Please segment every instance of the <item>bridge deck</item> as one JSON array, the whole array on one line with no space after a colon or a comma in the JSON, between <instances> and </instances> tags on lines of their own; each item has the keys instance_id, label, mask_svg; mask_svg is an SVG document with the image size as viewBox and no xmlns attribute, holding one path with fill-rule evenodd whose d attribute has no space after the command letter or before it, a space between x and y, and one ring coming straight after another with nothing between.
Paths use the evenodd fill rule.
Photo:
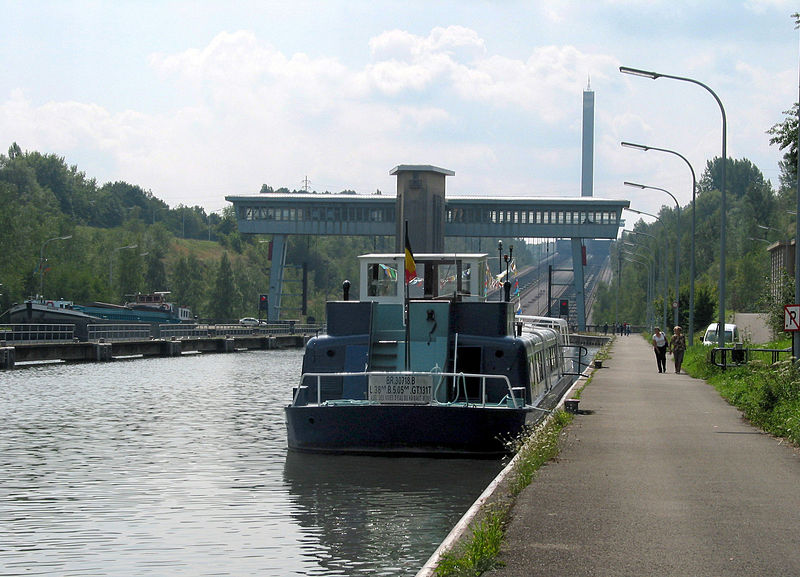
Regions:
<instances>
[{"instance_id":1,"label":"bridge deck","mask_svg":"<svg viewBox=\"0 0 800 577\"><path fill-rule=\"evenodd\" d=\"M628 200L587 197L497 197L493 198L469 197L449 197L445 204L445 236L544 238L595 238L614 239L623 223L621 211L630 205ZM261 194L244 196L227 196L226 200L234 203L240 232L253 234L385 236L395 235L397 197L384 195L304 194Z\"/></svg>"}]
</instances>

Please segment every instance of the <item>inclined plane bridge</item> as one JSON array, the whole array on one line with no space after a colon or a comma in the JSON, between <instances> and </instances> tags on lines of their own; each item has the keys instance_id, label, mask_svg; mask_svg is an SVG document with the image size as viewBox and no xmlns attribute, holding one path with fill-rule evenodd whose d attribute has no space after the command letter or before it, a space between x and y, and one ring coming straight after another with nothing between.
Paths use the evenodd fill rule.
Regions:
<instances>
[{"instance_id":1,"label":"inclined plane bridge","mask_svg":"<svg viewBox=\"0 0 800 577\"><path fill-rule=\"evenodd\" d=\"M240 233L272 235L272 267L270 277L268 320L279 320L286 259L287 238L293 235L395 236L395 252L403 251L403 223L408 222L409 237L415 252L424 253L444 252L444 237L487 238L571 238L576 323L579 330L585 329L584 262L584 241L588 239L615 239L622 224L622 210L630 205L628 200L594 198L590 196L572 197L509 197L445 196L445 177L455 175L452 171L428 165L398 165L389 173L397 176L397 196L382 195L322 194L263 194L225 197L234 205Z\"/></svg>"}]
</instances>

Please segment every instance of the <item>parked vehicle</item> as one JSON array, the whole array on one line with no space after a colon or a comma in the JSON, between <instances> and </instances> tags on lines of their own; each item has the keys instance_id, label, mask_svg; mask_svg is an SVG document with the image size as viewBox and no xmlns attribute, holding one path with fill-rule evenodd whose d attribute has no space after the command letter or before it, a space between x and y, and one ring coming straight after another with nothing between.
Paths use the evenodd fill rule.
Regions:
<instances>
[{"instance_id":1,"label":"parked vehicle","mask_svg":"<svg viewBox=\"0 0 800 577\"><path fill-rule=\"evenodd\" d=\"M742 343L738 326L735 324L730 324L726 323L725 326L724 343ZM711 323L706 330L703 339L703 345L716 345L719 341L718 328L718 323Z\"/></svg>"}]
</instances>

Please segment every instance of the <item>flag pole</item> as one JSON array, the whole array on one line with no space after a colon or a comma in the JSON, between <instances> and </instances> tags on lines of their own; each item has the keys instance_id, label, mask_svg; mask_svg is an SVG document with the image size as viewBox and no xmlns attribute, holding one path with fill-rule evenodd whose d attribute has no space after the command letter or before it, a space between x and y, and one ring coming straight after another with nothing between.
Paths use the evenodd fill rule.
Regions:
<instances>
[{"instance_id":1,"label":"flag pole","mask_svg":"<svg viewBox=\"0 0 800 577\"><path fill-rule=\"evenodd\" d=\"M409 322L410 318L409 305L409 291L408 287L409 283L408 273L409 269L408 264L409 256L411 253L408 235L408 221L404 219L404 311L405 337L405 370L410 372L410 331Z\"/></svg>"}]
</instances>

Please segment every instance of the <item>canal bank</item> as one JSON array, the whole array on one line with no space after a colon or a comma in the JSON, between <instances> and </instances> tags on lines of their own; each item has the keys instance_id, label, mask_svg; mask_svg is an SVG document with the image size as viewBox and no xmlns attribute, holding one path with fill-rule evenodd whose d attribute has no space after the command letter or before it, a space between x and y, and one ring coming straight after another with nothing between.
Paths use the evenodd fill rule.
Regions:
<instances>
[{"instance_id":1,"label":"canal bank","mask_svg":"<svg viewBox=\"0 0 800 577\"><path fill-rule=\"evenodd\" d=\"M541 469L535 481L520 493L513 506L497 568L484 574L496 577L543 575L800 575L800 549L796 532L800 503L800 457L797 450L752 427L706 383L683 374L658 373L651 348L644 338L618 338L602 368L596 370L581 396L580 411L564 433L559 458Z\"/></svg>"},{"instance_id":2,"label":"canal bank","mask_svg":"<svg viewBox=\"0 0 800 577\"><path fill-rule=\"evenodd\" d=\"M88 342L73 342L15 343L11 347L4 341L0 341L0 370L9 370L20 364L43 362L107 362L117 359L128 359L132 357L173 357L191 353L229 353L247 350L270 350L286 348L303 348L311 336L301 334L271 336L265 335L225 336L189 338L153 339Z\"/></svg>"}]
</instances>

